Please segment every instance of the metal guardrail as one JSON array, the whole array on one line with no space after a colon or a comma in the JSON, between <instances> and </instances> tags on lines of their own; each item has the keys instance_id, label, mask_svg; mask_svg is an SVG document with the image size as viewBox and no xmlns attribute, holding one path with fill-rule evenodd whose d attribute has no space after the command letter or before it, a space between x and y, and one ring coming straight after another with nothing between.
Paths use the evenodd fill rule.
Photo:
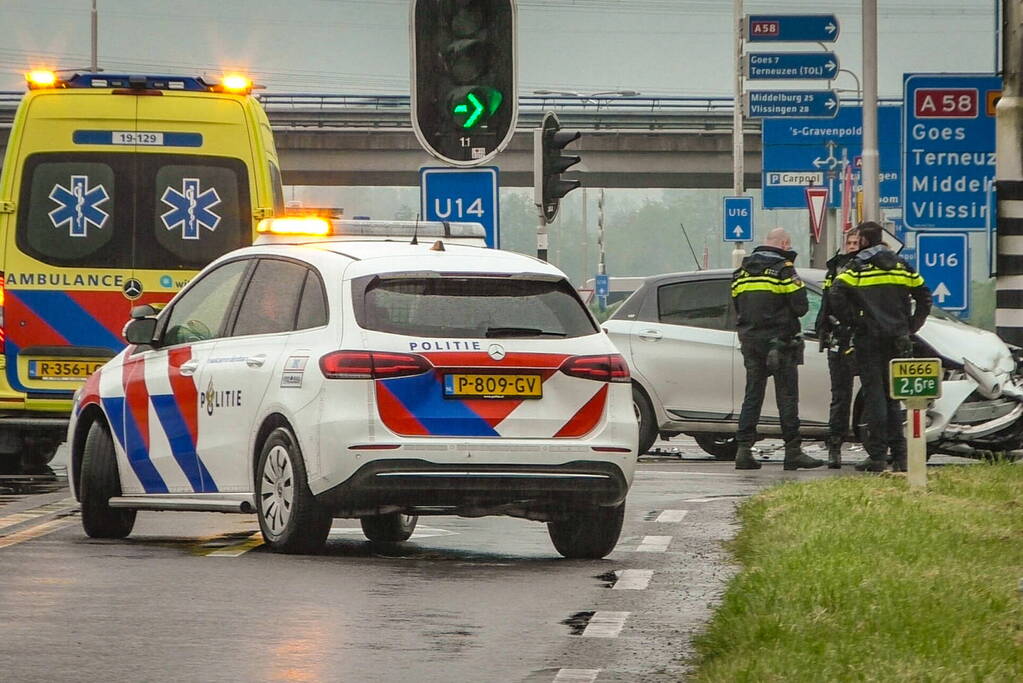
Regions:
<instances>
[{"instance_id":1,"label":"metal guardrail","mask_svg":"<svg viewBox=\"0 0 1023 683\"><path fill-rule=\"evenodd\" d=\"M546 110L558 113L564 126L589 130L731 130L733 98L726 97L664 96L609 96L527 95L519 97L519 129L532 128L539 124ZM323 93L260 93L256 95L264 106L274 129L343 129L347 128L410 129L410 97L405 95L328 94ZM19 91L0 91L0 126L10 125L23 94ZM746 131L760 131L760 120L746 119Z\"/></svg>"}]
</instances>

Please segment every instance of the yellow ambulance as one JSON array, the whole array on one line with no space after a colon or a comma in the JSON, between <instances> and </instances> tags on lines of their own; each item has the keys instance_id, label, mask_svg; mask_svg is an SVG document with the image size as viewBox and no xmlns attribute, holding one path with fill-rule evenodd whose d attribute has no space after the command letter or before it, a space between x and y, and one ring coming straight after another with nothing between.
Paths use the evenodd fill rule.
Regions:
<instances>
[{"instance_id":1,"label":"yellow ambulance","mask_svg":"<svg viewBox=\"0 0 1023 683\"><path fill-rule=\"evenodd\" d=\"M200 269L221 254L252 242L257 221L284 212L279 165L268 120L247 78L232 75L212 84L201 78L85 73L63 78L51 71L28 73L28 88L13 121L0 178L0 447L0 464L48 462L64 437L73 394L91 372L124 347L121 331L134 305L165 303Z\"/></svg>"}]
</instances>

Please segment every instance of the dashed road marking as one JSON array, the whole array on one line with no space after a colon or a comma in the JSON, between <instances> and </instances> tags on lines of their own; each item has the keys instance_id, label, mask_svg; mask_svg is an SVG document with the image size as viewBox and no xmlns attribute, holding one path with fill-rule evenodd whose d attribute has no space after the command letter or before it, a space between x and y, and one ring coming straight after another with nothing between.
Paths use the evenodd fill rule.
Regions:
<instances>
[{"instance_id":1,"label":"dashed road marking","mask_svg":"<svg viewBox=\"0 0 1023 683\"><path fill-rule=\"evenodd\" d=\"M672 539L672 536L648 536L643 537L642 541L636 549L636 552L665 552Z\"/></svg>"},{"instance_id":2,"label":"dashed road marking","mask_svg":"<svg viewBox=\"0 0 1023 683\"><path fill-rule=\"evenodd\" d=\"M618 577L612 589L617 590L645 590L648 586L653 574L653 570L631 569L618 572Z\"/></svg>"},{"instance_id":3,"label":"dashed road marking","mask_svg":"<svg viewBox=\"0 0 1023 683\"><path fill-rule=\"evenodd\" d=\"M70 497L65 499L44 505L21 512L1 517L0 518L0 531L21 524L46 516L51 515L67 516L78 510L78 504L75 499Z\"/></svg>"},{"instance_id":4,"label":"dashed road marking","mask_svg":"<svg viewBox=\"0 0 1023 683\"><path fill-rule=\"evenodd\" d=\"M748 497L746 494L728 494L724 495L698 498L684 500L683 502L692 503L704 503Z\"/></svg>"},{"instance_id":5,"label":"dashed road marking","mask_svg":"<svg viewBox=\"0 0 1023 683\"><path fill-rule=\"evenodd\" d=\"M681 522L687 514L688 510L663 510L654 521L660 523L674 523Z\"/></svg>"},{"instance_id":6,"label":"dashed road marking","mask_svg":"<svg viewBox=\"0 0 1023 683\"><path fill-rule=\"evenodd\" d=\"M584 637L605 638L614 638L619 635L630 613L628 612L598 611L593 614L581 635Z\"/></svg>"},{"instance_id":7,"label":"dashed road marking","mask_svg":"<svg viewBox=\"0 0 1023 683\"><path fill-rule=\"evenodd\" d=\"M559 670L553 681L556 683L593 683L597 678L602 669L568 669L564 668Z\"/></svg>"},{"instance_id":8,"label":"dashed road marking","mask_svg":"<svg viewBox=\"0 0 1023 683\"><path fill-rule=\"evenodd\" d=\"M77 523L76 519L64 517L48 521L38 525L22 530L0 538L0 549L5 548L30 540L46 535Z\"/></svg>"},{"instance_id":9,"label":"dashed road marking","mask_svg":"<svg viewBox=\"0 0 1023 683\"><path fill-rule=\"evenodd\" d=\"M700 476L721 477L731 477L744 476L743 474L731 472L711 472L689 471L675 471L637 470L635 476L639 477L643 476L662 477Z\"/></svg>"}]
</instances>

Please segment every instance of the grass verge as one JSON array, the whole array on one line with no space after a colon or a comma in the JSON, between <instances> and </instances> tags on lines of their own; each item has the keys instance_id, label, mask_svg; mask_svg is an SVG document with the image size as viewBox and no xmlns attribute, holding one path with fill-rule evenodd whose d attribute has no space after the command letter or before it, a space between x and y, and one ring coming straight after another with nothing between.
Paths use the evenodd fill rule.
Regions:
<instances>
[{"instance_id":1,"label":"grass verge","mask_svg":"<svg viewBox=\"0 0 1023 683\"><path fill-rule=\"evenodd\" d=\"M743 528L732 545L742 570L732 581L707 631L696 641L699 660L696 681L1022 681L1023 672L1023 465L995 464L931 469L928 492L911 492L902 477L845 477L810 483L787 483L750 499L739 510Z\"/></svg>"}]
</instances>

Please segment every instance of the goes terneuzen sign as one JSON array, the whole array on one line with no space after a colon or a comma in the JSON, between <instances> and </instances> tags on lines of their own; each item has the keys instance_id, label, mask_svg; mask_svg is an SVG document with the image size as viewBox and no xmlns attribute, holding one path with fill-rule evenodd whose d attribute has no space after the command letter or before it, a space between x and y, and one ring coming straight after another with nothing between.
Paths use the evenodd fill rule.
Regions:
<instances>
[{"instance_id":1,"label":"goes terneuzen sign","mask_svg":"<svg viewBox=\"0 0 1023 683\"><path fill-rule=\"evenodd\" d=\"M913 359L897 358L890 361L890 397L898 400L921 399L936 399L941 397L941 389L942 367L941 360L936 358L917 358Z\"/></svg>"}]
</instances>

